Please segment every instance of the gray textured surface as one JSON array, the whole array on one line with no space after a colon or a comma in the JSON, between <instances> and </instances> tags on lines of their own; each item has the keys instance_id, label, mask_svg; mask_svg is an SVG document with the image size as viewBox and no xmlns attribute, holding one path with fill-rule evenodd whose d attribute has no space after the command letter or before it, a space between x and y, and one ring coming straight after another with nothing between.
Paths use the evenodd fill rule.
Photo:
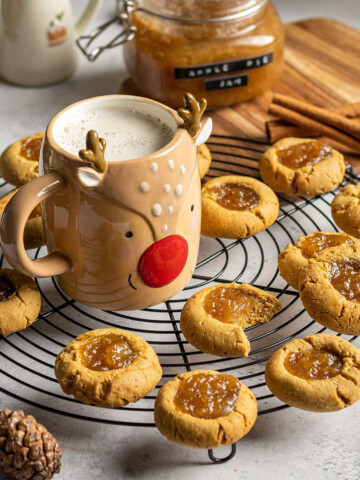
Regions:
<instances>
[{"instance_id":1,"label":"gray textured surface","mask_svg":"<svg viewBox=\"0 0 360 480\"><path fill-rule=\"evenodd\" d=\"M360 404L334 414L313 414L291 409L260 417L251 433L238 444L238 453L230 463L220 466L208 465L206 452L189 449L169 443L155 429L139 429L103 426L64 418L24 405L0 393L0 407L22 408L35 415L56 435L64 451L62 472L56 477L60 480L147 479L167 480L189 478L213 480L218 479L237 479L270 480L281 479L358 480L360 476L360 462L359 457L360 433L358 428L360 417ZM8 143L33 131L42 130L52 115L65 106L74 101L91 96L115 92L125 74L122 68L121 53L114 50L91 65L82 58L76 75L65 83L41 89L22 89L0 83L1 119L0 149L4 148ZM302 0L275 0L284 21L292 21L300 18L318 16L330 16L360 27L360 0ZM110 15L113 1L106 0L101 12L103 20ZM75 4L77 10L83 3L78 0ZM4 476L0 472L0 480L4 480Z\"/></svg>"}]
</instances>

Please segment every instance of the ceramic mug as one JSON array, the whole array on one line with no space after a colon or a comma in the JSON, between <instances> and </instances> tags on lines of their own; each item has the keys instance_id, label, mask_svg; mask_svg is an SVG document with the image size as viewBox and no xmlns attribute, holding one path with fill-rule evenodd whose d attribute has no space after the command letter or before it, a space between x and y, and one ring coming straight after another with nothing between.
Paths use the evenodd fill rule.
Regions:
<instances>
[{"instance_id":1,"label":"ceramic mug","mask_svg":"<svg viewBox=\"0 0 360 480\"><path fill-rule=\"evenodd\" d=\"M102 0L89 0L86 8L79 20L74 25L70 0L1 0L0 55L0 74L6 80L12 83L29 86L37 86L46 85L63 80L73 74L77 65L77 55L75 40L86 28L102 3Z\"/></svg>"},{"instance_id":2,"label":"ceramic mug","mask_svg":"<svg viewBox=\"0 0 360 480\"><path fill-rule=\"evenodd\" d=\"M177 112L155 101L135 96L110 95L81 101L64 109L51 120L46 130L40 162L41 176L24 186L12 197L3 214L1 225L1 244L5 257L12 266L30 276L39 277L56 276L59 287L73 299L90 306L108 310L130 310L143 308L166 301L184 288L193 274L197 258L200 235L201 208L200 179L196 157L196 146L207 140L211 130L211 119L200 124L200 130L194 138L189 134ZM60 147L57 141L59 130L71 116L93 108L114 106L138 111L155 116L171 127L174 132L172 139L164 148L144 157L131 160L107 162L105 173L100 173L88 166L78 157L69 153ZM43 201L44 224L49 255L32 261L24 249L23 234L26 221L35 207Z\"/></svg>"}]
</instances>

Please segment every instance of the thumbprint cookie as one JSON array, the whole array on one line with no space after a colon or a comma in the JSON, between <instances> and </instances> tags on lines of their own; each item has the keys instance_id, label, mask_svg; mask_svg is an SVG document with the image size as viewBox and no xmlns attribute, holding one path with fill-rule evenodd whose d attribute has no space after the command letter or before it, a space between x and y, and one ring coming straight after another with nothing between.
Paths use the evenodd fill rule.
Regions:
<instances>
[{"instance_id":1,"label":"thumbprint cookie","mask_svg":"<svg viewBox=\"0 0 360 480\"><path fill-rule=\"evenodd\" d=\"M0 158L0 173L5 181L15 186L19 187L28 182L38 177L39 169L39 163L40 151L44 134L43 132L39 132L16 141L7 148L2 154Z\"/></svg>"},{"instance_id":2,"label":"thumbprint cookie","mask_svg":"<svg viewBox=\"0 0 360 480\"><path fill-rule=\"evenodd\" d=\"M272 355L266 366L265 379L268 386L272 393L286 404L305 410L316 412L327 412L340 410L351 405L360 398L360 350L349 342L338 336L326 334L318 334L301 339L296 339L286 344Z\"/></svg>"},{"instance_id":3,"label":"thumbprint cookie","mask_svg":"<svg viewBox=\"0 0 360 480\"><path fill-rule=\"evenodd\" d=\"M212 237L237 238L244 238L255 235L268 227L275 222L279 212L279 203L276 195L269 187L260 181L250 177L232 175L230 176L224 176L213 179L205 183L202 189L202 213L201 234Z\"/></svg>"},{"instance_id":4,"label":"thumbprint cookie","mask_svg":"<svg viewBox=\"0 0 360 480\"><path fill-rule=\"evenodd\" d=\"M153 390L162 376L162 370L156 353L148 343L138 336L130 332L114 328L109 328L90 331L79 336L63 349L56 359L55 366L55 374L61 387L66 394L72 395L81 402L107 408L119 408L131 402L135 402L144 397Z\"/></svg>"},{"instance_id":5,"label":"thumbprint cookie","mask_svg":"<svg viewBox=\"0 0 360 480\"><path fill-rule=\"evenodd\" d=\"M155 423L159 431L171 441L191 447L208 449L231 444L235 442L247 434L255 423L257 416L257 401L251 390L233 376L210 370L203 370L184 373L177 376L166 384L160 389L155 402Z\"/></svg>"},{"instance_id":6,"label":"thumbprint cookie","mask_svg":"<svg viewBox=\"0 0 360 480\"><path fill-rule=\"evenodd\" d=\"M342 154L329 146L313 139L295 138L290 137L280 140L267 150L260 160L259 165L260 175L264 182L270 186L275 192L293 195L316 195L331 191L341 183L343 179L345 171L345 162Z\"/></svg>"}]
</instances>

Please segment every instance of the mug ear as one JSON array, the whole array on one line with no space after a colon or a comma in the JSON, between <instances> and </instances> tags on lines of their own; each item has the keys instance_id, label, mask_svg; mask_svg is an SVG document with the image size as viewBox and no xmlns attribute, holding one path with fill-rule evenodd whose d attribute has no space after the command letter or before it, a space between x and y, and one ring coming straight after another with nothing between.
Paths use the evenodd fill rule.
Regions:
<instances>
[{"instance_id":1,"label":"mug ear","mask_svg":"<svg viewBox=\"0 0 360 480\"><path fill-rule=\"evenodd\" d=\"M98 185L102 179L103 175L99 173L93 169L89 167L81 167L76 170L76 175L78 179L81 184L82 185L87 188L92 188Z\"/></svg>"},{"instance_id":2,"label":"mug ear","mask_svg":"<svg viewBox=\"0 0 360 480\"><path fill-rule=\"evenodd\" d=\"M207 118L204 122L201 123L200 128L194 139L196 144L194 145L199 146L206 142L210 136L212 131L212 120L211 118Z\"/></svg>"}]
</instances>

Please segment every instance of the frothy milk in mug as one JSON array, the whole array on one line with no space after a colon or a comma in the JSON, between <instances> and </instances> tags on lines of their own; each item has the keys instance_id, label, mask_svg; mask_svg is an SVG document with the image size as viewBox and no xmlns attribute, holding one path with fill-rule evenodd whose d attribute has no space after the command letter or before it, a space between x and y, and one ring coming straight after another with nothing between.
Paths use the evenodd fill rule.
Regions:
<instances>
[{"instance_id":1,"label":"frothy milk in mug","mask_svg":"<svg viewBox=\"0 0 360 480\"><path fill-rule=\"evenodd\" d=\"M78 155L79 150L85 148L85 140L88 130L95 130L99 136L106 140L105 158L107 162L122 160L129 160L149 155L165 147L172 139L175 133L175 129L155 115L128 108L110 107L104 107L85 112L74 116L61 126L56 136L57 143L65 150L74 155Z\"/></svg>"}]
</instances>

